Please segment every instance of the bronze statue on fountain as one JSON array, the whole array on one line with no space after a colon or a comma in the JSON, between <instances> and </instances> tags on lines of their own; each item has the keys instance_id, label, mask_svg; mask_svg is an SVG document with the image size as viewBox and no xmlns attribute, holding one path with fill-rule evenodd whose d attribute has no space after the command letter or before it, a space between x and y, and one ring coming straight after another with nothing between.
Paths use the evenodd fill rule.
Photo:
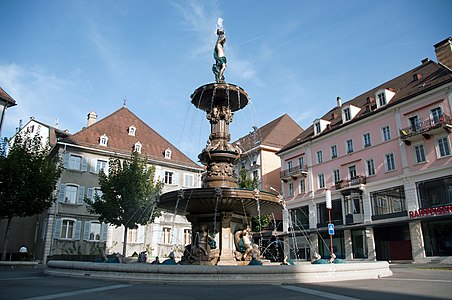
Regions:
<instances>
[{"instance_id":1,"label":"bronze statue on fountain","mask_svg":"<svg viewBox=\"0 0 452 300\"><path fill-rule=\"evenodd\" d=\"M211 131L206 146L198 156L200 162L206 166L206 171L201 188L184 189L163 194L159 200L159 208L174 213L185 215L192 225L192 243L188 245L184 255L184 261L197 264L223 264L236 265L238 260L250 260L253 253L259 255L259 247L252 244L251 230L249 226L251 217L261 214L266 214L282 209L280 200L275 194L264 191L240 189L237 184L237 180L234 173L234 162L240 157L241 149L228 143L231 139L229 128L235 112L245 107L249 101L249 97L246 91L237 85L225 82L224 73L227 66L224 48L226 40L225 32L222 26L222 19L219 19L217 31L218 38L214 50L215 63L212 68L215 78L215 82L206 84L196 89L191 96L191 101L194 106L206 112L206 116L211 126Z\"/></svg>"}]
</instances>

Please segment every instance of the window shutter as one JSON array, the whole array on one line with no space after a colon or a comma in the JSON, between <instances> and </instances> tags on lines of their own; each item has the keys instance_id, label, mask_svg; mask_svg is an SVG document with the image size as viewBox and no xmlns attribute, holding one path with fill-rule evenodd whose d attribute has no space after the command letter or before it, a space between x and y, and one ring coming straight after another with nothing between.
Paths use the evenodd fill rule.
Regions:
<instances>
[{"instance_id":1,"label":"window shutter","mask_svg":"<svg viewBox=\"0 0 452 300\"><path fill-rule=\"evenodd\" d=\"M179 183L179 174L175 172L173 174L173 184L178 185Z\"/></svg>"},{"instance_id":2,"label":"window shutter","mask_svg":"<svg viewBox=\"0 0 452 300\"><path fill-rule=\"evenodd\" d=\"M62 223L61 219L57 219L55 223L54 234L54 238L56 239L60 239L61 235L61 223Z\"/></svg>"},{"instance_id":3,"label":"window shutter","mask_svg":"<svg viewBox=\"0 0 452 300\"><path fill-rule=\"evenodd\" d=\"M73 240L80 240L81 226L81 221L76 221L75 223L74 236Z\"/></svg>"},{"instance_id":4,"label":"window shutter","mask_svg":"<svg viewBox=\"0 0 452 300\"><path fill-rule=\"evenodd\" d=\"M67 152L63 154L63 164L64 168L68 169L66 168L68 168L69 159L69 155L70 157L69 152L68 154Z\"/></svg>"},{"instance_id":5,"label":"window shutter","mask_svg":"<svg viewBox=\"0 0 452 300\"><path fill-rule=\"evenodd\" d=\"M94 199L94 192L93 194L94 188L90 187L92 188L88 188L87 191L87 198L88 198L93 201Z\"/></svg>"},{"instance_id":6,"label":"window shutter","mask_svg":"<svg viewBox=\"0 0 452 300\"><path fill-rule=\"evenodd\" d=\"M86 158L83 157L82 160L82 165L81 170L82 172L86 172L87 171L87 167L88 163Z\"/></svg>"},{"instance_id":7,"label":"window shutter","mask_svg":"<svg viewBox=\"0 0 452 300\"><path fill-rule=\"evenodd\" d=\"M109 227L107 223L102 223L101 226L101 241L107 241L108 235L108 227Z\"/></svg>"},{"instance_id":8,"label":"window shutter","mask_svg":"<svg viewBox=\"0 0 452 300\"><path fill-rule=\"evenodd\" d=\"M85 187L84 186L80 186L78 189L78 197L77 204L82 205L84 202Z\"/></svg>"},{"instance_id":9,"label":"window shutter","mask_svg":"<svg viewBox=\"0 0 452 300\"><path fill-rule=\"evenodd\" d=\"M94 174L95 172L96 174L96 159L92 158L90 161L90 172Z\"/></svg>"},{"instance_id":10,"label":"window shutter","mask_svg":"<svg viewBox=\"0 0 452 300\"><path fill-rule=\"evenodd\" d=\"M65 184L60 184L60 187L58 197L58 202L65 202L65 186L66 188Z\"/></svg>"},{"instance_id":11,"label":"window shutter","mask_svg":"<svg viewBox=\"0 0 452 300\"><path fill-rule=\"evenodd\" d=\"M137 243L144 243L144 239L145 231L146 226L143 225L139 225L137 231Z\"/></svg>"},{"instance_id":12,"label":"window shutter","mask_svg":"<svg viewBox=\"0 0 452 300\"><path fill-rule=\"evenodd\" d=\"M90 227L91 223L89 221L85 221L84 224L83 240L89 240Z\"/></svg>"}]
</instances>

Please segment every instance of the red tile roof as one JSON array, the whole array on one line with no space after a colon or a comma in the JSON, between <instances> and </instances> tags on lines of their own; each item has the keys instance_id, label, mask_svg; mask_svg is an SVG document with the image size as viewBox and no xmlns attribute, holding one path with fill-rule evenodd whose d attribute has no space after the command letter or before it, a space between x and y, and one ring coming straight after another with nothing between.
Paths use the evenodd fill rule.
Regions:
<instances>
[{"instance_id":1,"label":"red tile roof","mask_svg":"<svg viewBox=\"0 0 452 300\"><path fill-rule=\"evenodd\" d=\"M194 162L140 119L125 106L115 112L61 141L73 144L122 154L131 154L134 149L135 142L140 142L142 146L141 154L146 156L150 159L163 162L171 163L193 168L202 168ZM100 137L105 134L108 138L107 146L99 145ZM164 154L168 148L172 151L171 159L165 159ZM136 129L135 135L129 135L128 128L133 125Z\"/></svg>"},{"instance_id":2,"label":"red tile roof","mask_svg":"<svg viewBox=\"0 0 452 300\"><path fill-rule=\"evenodd\" d=\"M0 99L4 100L7 104L7 106L12 106L16 105L16 101L7 93L0 87Z\"/></svg>"},{"instance_id":3,"label":"red tile roof","mask_svg":"<svg viewBox=\"0 0 452 300\"><path fill-rule=\"evenodd\" d=\"M341 107L334 107L320 119L326 120L331 122L331 128L323 131L320 135L314 136L314 129L312 125L282 148L279 153L283 152L306 142L317 138L322 135L327 134L337 129L387 109L416 96L438 87L444 84L452 82L452 71L447 68L426 58L421 65L370 90L342 104L342 106L347 105L352 105L361 108L360 112L350 121L345 124L342 123L341 111ZM366 106L375 104L375 95L377 91L383 89L393 89L395 94L391 101L386 105L377 109L366 110ZM369 104L367 98L371 99ZM414 76L419 73L421 76Z\"/></svg>"}]
</instances>

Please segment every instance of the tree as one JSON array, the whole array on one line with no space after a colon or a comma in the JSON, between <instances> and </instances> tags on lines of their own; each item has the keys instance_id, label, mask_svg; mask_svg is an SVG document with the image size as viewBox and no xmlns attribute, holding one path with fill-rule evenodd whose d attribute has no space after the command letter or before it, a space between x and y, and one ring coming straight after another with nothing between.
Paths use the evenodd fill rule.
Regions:
<instances>
[{"instance_id":1,"label":"tree","mask_svg":"<svg viewBox=\"0 0 452 300\"><path fill-rule=\"evenodd\" d=\"M55 200L53 192L62 170L59 158L51 158L48 156L50 152L50 145L42 143L41 138L38 134L32 137L28 134L17 133L7 156L0 156L0 219L7 219L6 231L4 241L2 255L2 260L6 259L7 246L11 222L13 217L24 217L38 214L51 207Z\"/></svg>"},{"instance_id":2,"label":"tree","mask_svg":"<svg viewBox=\"0 0 452 300\"><path fill-rule=\"evenodd\" d=\"M240 169L240 177L238 181L238 184L240 188L251 189L257 189L258 187L258 178L254 177L252 180L249 176L245 168ZM266 228L270 223L271 219L271 215L260 215L262 216L258 216L252 217L251 223L252 227L255 231L259 232Z\"/></svg>"},{"instance_id":3,"label":"tree","mask_svg":"<svg viewBox=\"0 0 452 300\"><path fill-rule=\"evenodd\" d=\"M123 255L126 256L127 238L128 229L136 229L138 224L143 225L153 222L154 218L161 215L156 206L157 197L161 192L163 185L161 181L154 181L155 166L147 167L146 158L141 158L137 152L133 152L131 159L122 161L118 158L111 158L109 162L109 175L100 171L99 178L99 182L102 195L95 195L94 202L85 197L90 212L99 215L99 220L116 226L125 226L124 230Z\"/></svg>"}]
</instances>

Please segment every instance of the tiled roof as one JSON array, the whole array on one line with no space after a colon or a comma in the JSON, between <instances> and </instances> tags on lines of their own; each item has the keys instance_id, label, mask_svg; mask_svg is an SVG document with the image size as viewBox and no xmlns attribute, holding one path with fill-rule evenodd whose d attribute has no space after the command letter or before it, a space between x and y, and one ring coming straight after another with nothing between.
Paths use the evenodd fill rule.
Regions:
<instances>
[{"instance_id":1,"label":"tiled roof","mask_svg":"<svg viewBox=\"0 0 452 300\"><path fill-rule=\"evenodd\" d=\"M9 104L8 106L12 106L16 105L16 101L7 93L0 87L0 98Z\"/></svg>"},{"instance_id":2,"label":"tiled roof","mask_svg":"<svg viewBox=\"0 0 452 300\"><path fill-rule=\"evenodd\" d=\"M246 151L250 150L260 145L270 146L277 148L281 148L298 135L304 131L289 115L285 114L280 117L274 120L259 128L257 128L252 132L236 141L234 143L235 145L238 141L242 149Z\"/></svg>"},{"instance_id":3,"label":"tiled roof","mask_svg":"<svg viewBox=\"0 0 452 300\"><path fill-rule=\"evenodd\" d=\"M150 159L163 162L176 164L192 168L202 168L194 162L140 119L126 107L123 107L103 119L60 141L81 146L123 154L127 155L133 153L135 142L140 142L141 146L141 154L146 156ZM99 145L100 137L105 134L108 138L107 146ZM171 151L171 160L164 157L165 150L169 148ZM128 129L133 125L136 129L135 135L129 135Z\"/></svg>"},{"instance_id":4,"label":"tiled roof","mask_svg":"<svg viewBox=\"0 0 452 300\"><path fill-rule=\"evenodd\" d=\"M283 152L311 140L340 128L371 115L376 114L397 104L447 83L452 82L452 72L445 67L430 60L425 59L421 65L364 93L342 104L342 106L348 105L352 105L361 109L359 113L350 121L345 124L342 123L341 111L341 107L334 107L326 114L320 118L331 122L330 128L323 131L320 135L314 136L314 127L312 125L282 148L279 153ZM377 109L372 109L366 112L366 105L375 106L375 95L377 91L382 89L391 89L396 93L391 101L386 105ZM420 74L420 78L415 79L413 75ZM367 99L371 99L369 104Z\"/></svg>"}]
</instances>

